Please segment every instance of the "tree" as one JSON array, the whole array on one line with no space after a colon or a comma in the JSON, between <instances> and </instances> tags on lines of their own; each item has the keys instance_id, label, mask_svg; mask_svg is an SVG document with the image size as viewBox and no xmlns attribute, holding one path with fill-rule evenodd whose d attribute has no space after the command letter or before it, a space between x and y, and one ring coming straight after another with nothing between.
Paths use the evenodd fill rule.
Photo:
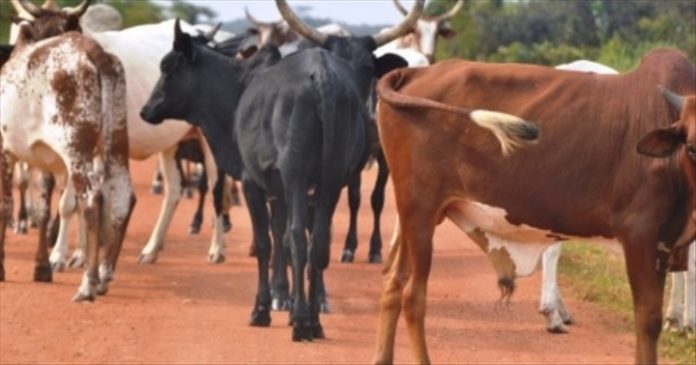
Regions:
<instances>
[{"instance_id":1,"label":"tree","mask_svg":"<svg viewBox=\"0 0 696 365\"><path fill-rule=\"evenodd\" d=\"M170 10L173 16L182 19L189 23L194 24L200 23L202 17L206 18L206 21L211 21L217 16L216 12L209 8L204 6L199 6L180 0L175 0Z\"/></svg>"}]
</instances>

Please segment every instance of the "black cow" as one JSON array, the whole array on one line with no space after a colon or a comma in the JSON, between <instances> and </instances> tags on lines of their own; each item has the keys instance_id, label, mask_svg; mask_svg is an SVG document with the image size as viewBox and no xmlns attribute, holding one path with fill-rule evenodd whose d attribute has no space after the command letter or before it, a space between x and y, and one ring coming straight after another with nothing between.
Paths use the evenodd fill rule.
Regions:
<instances>
[{"instance_id":1,"label":"black cow","mask_svg":"<svg viewBox=\"0 0 696 365\"><path fill-rule=\"evenodd\" d=\"M359 174L367 158L366 137L369 120L365 105L370 88L376 77L392 68L406 66L404 59L391 55L376 60L371 52L378 46L392 40L410 30L423 9L423 0L419 0L403 23L389 31L372 37L344 37L326 36L309 27L296 17L284 0L275 0L282 15L296 31L322 47L304 50L281 60L277 48L269 45L247 61L237 61L222 56L206 46L195 42L176 25L174 48L163 60L161 66L162 75L150 99L141 112L143 119L156 124L169 117L186 120L201 128L211 147L218 166L233 177L242 177L243 189L252 220L259 268L259 285L250 325L269 326L271 295L268 274L271 247L267 198L271 198L273 234L278 252L286 231L292 254L293 270L293 340L298 341L325 337L319 321L319 301L318 284L329 261L329 227L342 187ZM308 262L309 302L305 295L304 278ZM310 222L308 216L311 190L314 209ZM309 251L306 232L311 227Z\"/></svg>"}]
</instances>

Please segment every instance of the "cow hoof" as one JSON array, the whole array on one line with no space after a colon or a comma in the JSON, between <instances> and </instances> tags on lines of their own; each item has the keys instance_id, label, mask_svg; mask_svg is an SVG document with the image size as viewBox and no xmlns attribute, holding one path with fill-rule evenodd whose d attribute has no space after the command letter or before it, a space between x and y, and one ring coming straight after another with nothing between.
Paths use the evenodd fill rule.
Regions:
<instances>
[{"instance_id":1,"label":"cow hoof","mask_svg":"<svg viewBox=\"0 0 696 365\"><path fill-rule=\"evenodd\" d=\"M35 265L34 277L34 281L37 282L45 282L47 283L52 282L52 270L50 265L43 266L39 265L37 265L36 267Z\"/></svg>"},{"instance_id":2,"label":"cow hoof","mask_svg":"<svg viewBox=\"0 0 696 365\"><path fill-rule=\"evenodd\" d=\"M53 272L62 272L64 271L66 267L66 263L63 261L58 261L56 262L51 262L51 268Z\"/></svg>"},{"instance_id":3,"label":"cow hoof","mask_svg":"<svg viewBox=\"0 0 696 365\"><path fill-rule=\"evenodd\" d=\"M281 298L273 298L272 300L271 309L274 311L288 311L291 309L292 303L290 299L286 298L285 299Z\"/></svg>"},{"instance_id":4,"label":"cow hoof","mask_svg":"<svg viewBox=\"0 0 696 365\"><path fill-rule=\"evenodd\" d=\"M20 220L17 225L16 229L15 230L15 234L21 234L23 235L28 233L28 224L26 220Z\"/></svg>"},{"instance_id":5,"label":"cow hoof","mask_svg":"<svg viewBox=\"0 0 696 365\"><path fill-rule=\"evenodd\" d=\"M320 306L320 312L326 314L330 313L331 312L331 308L329 303L328 300L325 299L321 301Z\"/></svg>"},{"instance_id":6,"label":"cow hoof","mask_svg":"<svg viewBox=\"0 0 696 365\"><path fill-rule=\"evenodd\" d=\"M108 282L102 283L101 281L96 287L96 294L102 296L107 294L109 289Z\"/></svg>"},{"instance_id":7,"label":"cow hoof","mask_svg":"<svg viewBox=\"0 0 696 365\"><path fill-rule=\"evenodd\" d=\"M379 253L375 253L377 254L369 254L368 258L368 262L373 264L377 264L382 263L382 255Z\"/></svg>"},{"instance_id":8,"label":"cow hoof","mask_svg":"<svg viewBox=\"0 0 696 365\"><path fill-rule=\"evenodd\" d=\"M5 275L4 266L0 264L0 282L4 282L5 280Z\"/></svg>"},{"instance_id":9,"label":"cow hoof","mask_svg":"<svg viewBox=\"0 0 696 365\"><path fill-rule=\"evenodd\" d=\"M251 316L249 323L250 326L259 327L268 327L271 323L271 318L270 313L267 309L265 310L254 310Z\"/></svg>"},{"instance_id":10,"label":"cow hoof","mask_svg":"<svg viewBox=\"0 0 696 365\"><path fill-rule=\"evenodd\" d=\"M78 291L72 299L73 302L78 303L87 301L90 302L94 302L95 298L95 295L91 294L82 293Z\"/></svg>"},{"instance_id":11,"label":"cow hoof","mask_svg":"<svg viewBox=\"0 0 696 365\"><path fill-rule=\"evenodd\" d=\"M200 232L200 225L191 225L189 228L189 232L188 230L189 235L198 235Z\"/></svg>"},{"instance_id":12,"label":"cow hoof","mask_svg":"<svg viewBox=\"0 0 696 365\"><path fill-rule=\"evenodd\" d=\"M573 320L572 316L568 315L567 316L563 316L563 323L566 325L572 325L574 324L574 320Z\"/></svg>"},{"instance_id":13,"label":"cow hoof","mask_svg":"<svg viewBox=\"0 0 696 365\"><path fill-rule=\"evenodd\" d=\"M312 337L315 339L325 339L326 337L322 327L321 324L318 323L312 326Z\"/></svg>"},{"instance_id":14,"label":"cow hoof","mask_svg":"<svg viewBox=\"0 0 696 365\"><path fill-rule=\"evenodd\" d=\"M663 330L673 332L678 332L681 328L682 327L681 322L679 319L672 317L667 317L664 322Z\"/></svg>"},{"instance_id":15,"label":"cow hoof","mask_svg":"<svg viewBox=\"0 0 696 365\"><path fill-rule=\"evenodd\" d=\"M354 261L354 254L352 251L348 250L344 250L341 257L341 262L344 263L350 263Z\"/></svg>"},{"instance_id":16,"label":"cow hoof","mask_svg":"<svg viewBox=\"0 0 696 365\"><path fill-rule=\"evenodd\" d=\"M225 257L223 254L219 253L209 254L208 261L211 263L217 264L224 263L225 261Z\"/></svg>"},{"instance_id":17,"label":"cow hoof","mask_svg":"<svg viewBox=\"0 0 696 365\"><path fill-rule=\"evenodd\" d=\"M152 185L150 189L150 193L154 195L161 195L163 192L163 187L160 185Z\"/></svg>"},{"instance_id":18,"label":"cow hoof","mask_svg":"<svg viewBox=\"0 0 696 365\"><path fill-rule=\"evenodd\" d=\"M296 342L309 341L313 341L312 332L312 327L308 324L296 324L293 326L292 337L292 341Z\"/></svg>"},{"instance_id":19,"label":"cow hoof","mask_svg":"<svg viewBox=\"0 0 696 365\"><path fill-rule=\"evenodd\" d=\"M76 250L71 258L68 262L68 267L73 268L80 268L84 265L85 261L85 255L83 250Z\"/></svg>"},{"instance_id":20,"label":"cow hoof","mask_svg":"<svg viewBox=\"0 0 696 365\"><path fill-rule=\"evenodd\" d=\"M139 256L138 263L141 264L152 264L156 263L157 259L158 258L156 254L149 253L147 254L142 254Z\"/></svg>"},{"instance_id":21,"label":"cow hoof","mask_svg":"<svg viewBox=\"0 0 696 365\"><path fill-rule=\"evenodd\" d=\"M562 325L555 325L553 326L549 326L546 328L547 332L551 333L552 334L564 334L568 333L568 330L566 326Z\"/></svg>"}]
</instances>

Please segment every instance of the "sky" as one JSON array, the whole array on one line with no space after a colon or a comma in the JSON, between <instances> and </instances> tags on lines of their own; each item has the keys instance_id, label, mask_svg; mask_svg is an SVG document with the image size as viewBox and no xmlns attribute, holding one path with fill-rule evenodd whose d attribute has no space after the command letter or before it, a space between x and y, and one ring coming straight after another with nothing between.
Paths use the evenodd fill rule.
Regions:
<instances>
[{"instance_id":1,"label":"sky","mask_svg":"<svg viewBox=\"0 0 696 365\"><path fill-rule=\"evenodd\" d=\"M296 8L302 6L312 7L308 14L317 17L324 17L354 25L367 24L371 25L386 24L393 24L403 19L403 15L397 11L391 0L287 0L291 7ZM277 11L274 0L187 0L188 2L209 7L218 13L217 21L227 21L244 17L244 8L247 7L252 15L261 21L274 21L280 19L280 15ZM402 4L409 9L413 5L413 0L402 0ZM163 0L156 0L157 3L169 5L170 1Z\"/></svg>"}]
</instances>

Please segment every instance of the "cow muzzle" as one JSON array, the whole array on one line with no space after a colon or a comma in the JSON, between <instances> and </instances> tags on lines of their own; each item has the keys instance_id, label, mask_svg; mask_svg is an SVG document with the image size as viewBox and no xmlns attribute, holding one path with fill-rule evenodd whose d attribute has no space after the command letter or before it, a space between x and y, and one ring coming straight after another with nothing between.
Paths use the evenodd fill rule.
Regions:
<instances>
[{"instance_id":1,"label":"cow muzzle","mask_svg":"<svg viewBox=\"0 0 696 365\"><path fill-rule=\"evenodd\" d=\"M160 124L163 122L164 118L157 116L153 108L148 105L146 105L141 109L140 113L140 117L145 121L151 124L156 125Z\"/></svg>"}]
</instances>

